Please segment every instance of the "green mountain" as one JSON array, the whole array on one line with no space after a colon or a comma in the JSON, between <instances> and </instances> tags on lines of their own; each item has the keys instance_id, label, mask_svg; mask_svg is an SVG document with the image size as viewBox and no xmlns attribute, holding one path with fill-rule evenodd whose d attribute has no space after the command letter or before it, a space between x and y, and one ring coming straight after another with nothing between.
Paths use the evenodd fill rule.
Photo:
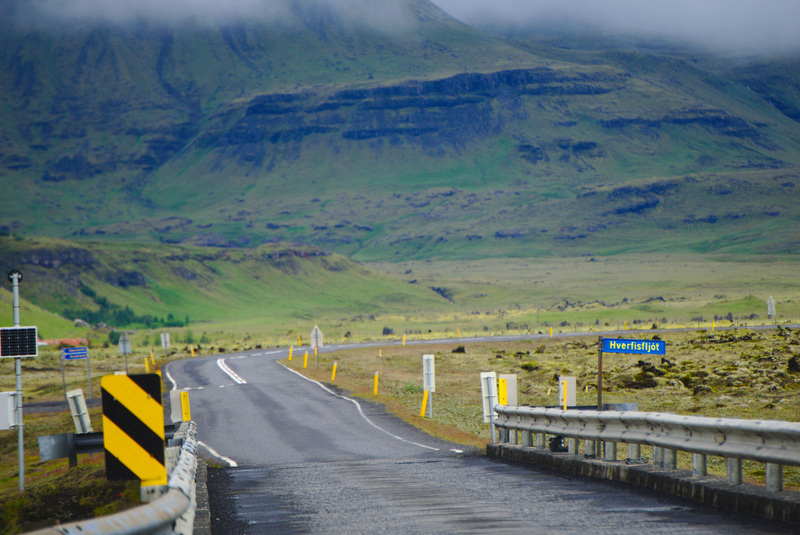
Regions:
<instances>
[{"instance_id":1,"label":"green mountain","mask_svg":"<svg viewBox=\"0 0 800 535\"><path fill-rule=\"evenodd\" d=\"M692 250L749 253L782 253L796 250L800 212L796 198L800 152L798 58L730 60L659 46L619 48L612 43L499 37L458 23L426 0L401 0L393 27L360 23L335 10L297 1L281 19L222 23L79 23L19 26L7 15L0 24L0 179L7 193L0 197L0 226L6 233L79 239L255 247L268 242L307 244L360 259L459 258ZM17 2L7 2L5 15L13 14Z\"/></svg>"}]
</instances>

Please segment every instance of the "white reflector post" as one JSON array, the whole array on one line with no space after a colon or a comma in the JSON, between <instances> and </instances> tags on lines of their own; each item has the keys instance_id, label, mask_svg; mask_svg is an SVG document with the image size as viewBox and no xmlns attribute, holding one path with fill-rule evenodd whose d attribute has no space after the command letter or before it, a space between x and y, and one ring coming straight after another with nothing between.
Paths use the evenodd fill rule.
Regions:
<instances>
[{"instance_id":1,"label":"white reflector post","mask_svg":"<svg viewBox=\"0 0 800 535\"><path fill-rule=\"evenodd\" d=\"M435 392L435 358L433 354L423 355L423 390L427 390L430 392Z\"/></svg>"},{"instance_id":2,"label":"white reflector post","mask_svg":"<svg viewBox=\"0 0 800 535\"><path fill-rule=\"evenodd\" d=\"M492 416L494 412L494 406L497 402L497 380L495 372L481 372L480 376L483 405L483 412L484 422L488 423L492 421Z\"/></svg>"},{"instance_id":3,"label":"white reflector post","mask_svg":"<svg viewBox=\"0 0 800 535\"><path fill-rule=\"evenodd\" d=\"M559 407L567 407L576 406L576 377L572 376L559 376Z\"/></svg>"}]
</instances>

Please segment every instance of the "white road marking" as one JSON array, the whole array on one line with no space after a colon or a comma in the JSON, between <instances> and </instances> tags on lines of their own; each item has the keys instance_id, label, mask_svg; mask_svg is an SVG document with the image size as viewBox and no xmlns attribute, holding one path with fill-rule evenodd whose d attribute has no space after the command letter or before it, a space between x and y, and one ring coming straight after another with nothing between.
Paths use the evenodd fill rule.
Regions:
<instances>
[{"instance_id":1,"label":"white road marking","mask_svg":"<svg viewBox=\"0 0 800 535\"><path fill-rule=\"evenodd\" d=\"M176 390L177 388L177 383L174 378L173 378L169 372L168 368L166 371L167 378L172 382L173 386L171 390Z\"/></svg>"},{"instance_id":2,"label":"white road marking","mask_svg":"<svg viewBox=\"0 0 800 535\"><path fill-rule=\"evenodd\" d=\"M433 451L441 451L437 448L428 446L407 440L384 429L372 422L364 413L360 404L355 400L338 394L334 392L321 383L306 377L294 370L277 361L275 362L289 371L310 382L315 384L332 395L355 404L361 417L370 425L380 431L400 441Z\"/></svg>"},{"instance_id":3,"label":"white road marking","mask_svg":"<svg viewBox=\"0 0 800 535\"><path fill-rule=\"evenodd\" d=\"M196 442L203 447L211 453L215 457L224 461L229 464L230 467L236 467L239 465L235 461L227 457L220 454L210 446L201 441Z\"/></svg>"},{"instance_id":4,"label":"white road marking","mask_svg":"<svg viewBox=\"0 0 800 535\"><path fill-rule=\"evenodd\" d=\"M239 376L232 370L228 366L225 362L225 359L221 358L217 360L217 364L219 368L238 384L246 384L246 381Z\"/></svg>"}]
</instances>

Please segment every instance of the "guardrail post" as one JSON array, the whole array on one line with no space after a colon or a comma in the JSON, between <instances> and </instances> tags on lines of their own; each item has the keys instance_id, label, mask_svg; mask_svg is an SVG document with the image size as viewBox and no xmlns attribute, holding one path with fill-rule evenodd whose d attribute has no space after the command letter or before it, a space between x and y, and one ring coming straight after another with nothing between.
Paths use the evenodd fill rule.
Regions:
<instances>
[{"instance_id":1,"label":"guardrail post","mask_svg":"<svg viewBox=\"0 0 800 535\"><path fill-rule=\"evenodd\" d=\"M617 442L605 442L605 454L604 459L607 461L616 461L618 457L617 454Z\"/></svg>"},{"instance_id":2,"label":"guardrail post","mask_svg":"<svg viewBox=\"0 0 800 535\"><path fill-rule=\"evenodd\" d=\"M522 434L522 446L525 447L531 447L533 444L533 436L532 432L528 431L523 431Z\"/></svg>"},{"instance_id":3,"label":"guardrail post","mask_svg":"<svg viewBox=\"0 0 800 535\"><path fill-rule=\"evenodd\" d=\"M591 440L585 440L584 445L584 452L587 457L596 457L595 445L595 441Z\"/></svg>"},{"instance_id":4,"label":"guardrail post","mask_svg":"<svg viewBox=\"0 0 800 535\"><path fill-rule=\"evenodd\" d=\"M507 443L510 441L508 440L509 434L509 430L504 428L499 428L498 431L498 442L501 443Z\"/></svg>"},{"instance_id":5,"label":"guardrail post","mask_svg":"<svg viewBox=\"0 0 800 535\"><path fill-rule=\"evenodd\" d=\"M637 460L641 458L641 449L640 444L628 444L628 459Z\"/></svg>"},{"instance_id":6,"label":"guardrail post","mask_svg":"<svg viewBox=\"0 0 800 535\"><path fill-rule=\"evenodd\" d=\"M664 448L663 453L663 468L673 470L677 468L677 451L673 449L668 448Z\"/></svg>"},{"instance_id":7,"label":"guardrail post","mask_svg":"<svg viewBox=\"0 0 800 535\"><path fill-rule=\"evenodd\" d=\"M740 485L742 482L742 460L739 458L726 458L727 474L727 482L732 485Z\"/></svg>"},{"instance_id":8,"label":"guardrail post","mask_svg":"<svg viewBox=\"0 0 800 535\"><path fill-rule=\"evenodd\" d=\"M568 441L568 453L572 455L578 455L579 453L579 439L575 438L569 438Z\"/></svg>"},{"instance_id":9,"label":"guardrail post","mask_svg":"<svg viewBox=\"0 0 800 535\"><path fill-rule=\"evenodd\" d=\"M518 430L515 429L510 431L511 435L511 443L514 445L518 445L519 443Z\"/></svg>"},{"instance_id":10,"label":"guardrail post","mask_svg":"<svg viewBox=\"0 0 800 535\"><path fill-rule=\"evenodd\" d=\"M539 449L546 449L546 438L544 433L537 433L536 436L536 448Z\"/></svg>"},{"instance_id":11,"label":"guardrail post","mask_svg":"<svg viewBox=\"0 0 800 535\"><path fill-rule=\"evenodd\" d=\"M693 476L698 477L703 477L707 475L707 457L703 454L698 454L696 453L692 455L692 468Z\"/></svg>"},{"instance_id":12,"label":"guardrail post","mask_svg":"<svg viewBox=\"0 0 800 535\"><path fill-rule=\"evenodd\" d=\"M779 492L783 489L782 480L782 465L773 463L766 463L765 471L766 473L766 487L769 492Z\"/></svg>"},{"instance_id":13,"label":"guardrail post","mask_svg":"<svg viewBox=\"0 0 800 535\"><path fill-rule=\"evenodd\" d=\"M653 446L653 452L652 450L653 458L653 462L654 466L661 467L663 466L663 448L657 446Z\"/></svg>"}]
</instances>

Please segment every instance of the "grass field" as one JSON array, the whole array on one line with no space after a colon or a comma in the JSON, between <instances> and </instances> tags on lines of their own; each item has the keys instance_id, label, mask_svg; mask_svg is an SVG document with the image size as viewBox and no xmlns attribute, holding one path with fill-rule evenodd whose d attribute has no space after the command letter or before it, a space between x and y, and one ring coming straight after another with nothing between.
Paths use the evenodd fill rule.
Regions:
<instances>
[{"instance_id":1,"label":"grass field","mask_svg":"<svg viewBox=\"0 0 800 535\"><path fill-rule=\"evenodd\" d=\"M271 251L215 252L218 258L203 258L203 249L174 247L164 251L150 246L135 250L113 245L88 247L103 268L83 273L65 268L51 275L47 270L29 271L21 288L23 325L37 325L42 338L87 337L95 350L108 344L110 329L77 329L71 322L32 304L25 297L76 308L97 307L85 294L65 286L63 281L80 275L82 285L121 307L129 306L137 313L191 320L183 328L146 328L140 324L129 327L135 350L145 352L157 345L160 332L170 332L174 343L207 347L296 345L298 336L307 337L314 325L319 325L329 343L362 340L397 340L402 336L423 339L492 334L550 333L650 327L701 327L770 324L765 303L770 295L775 299L778 323L800 321L800 288L796 283L797 258L790 256L671 254L633 254L612 256L421 261L357 264L341 257L295 258L284 263L258 259ZM121 288L104 280L104 272L128 273L137 270L148 280L145 286ZM0 307L7 307L8 314L0 315L0 326L11 326L11 293L0 288Z\"/></svg>"}]
</instances>

